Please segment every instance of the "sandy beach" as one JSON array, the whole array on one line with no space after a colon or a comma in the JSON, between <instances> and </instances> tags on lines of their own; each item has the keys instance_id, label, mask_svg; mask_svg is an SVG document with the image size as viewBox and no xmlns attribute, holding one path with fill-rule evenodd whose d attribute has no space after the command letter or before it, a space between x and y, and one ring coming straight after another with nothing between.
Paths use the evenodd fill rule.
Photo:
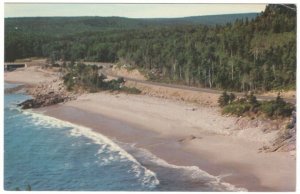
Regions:
<instances>
[{"instance_id":1,"label":"sandy beach","mask_svg":"<svg viewBox=\"0 0 300 194\"><path fill-rule=\"evenodd\" d=\"M36 66L30 66L32 67L22 68L18 69L12 72L5 72L4 76L4 80L7 82L21 83L24 84L31 85L35 85L40 83L52 81L53 79L57 79L57 77L54 72L51 72L43 70L40 67Z\"/></svg>"},{"instance_id":2,"label":"sandy beach","mask_svg":"<svg viewBox=\"0 0 300 194\"><path fill-rule=\"evenodd\" d=\"M295 191L296 179L296 160L292 153L286 152L272 152L266 153L258 151L262 146L267 145L276 137L278 131L274 129L264 133L266 127L270 128L274 127L268 121L254 120L221 115L219 108L214 106L205 106L193 103L144 95L132 95L105 92L90 94L83 94L76 100L36 110L41 113L90 128L116 141L135 144L137 148L145 149L171 164L185 166L196 166L212 175L223 177L222 180L238 187L245 188L250 191ZM46 82L55 78L55 76L41 71L35 71L35 77L31 75L32 70L20 71L5 74L5 81L36 84L42 81Z\"/></svg>"}]
</instances>

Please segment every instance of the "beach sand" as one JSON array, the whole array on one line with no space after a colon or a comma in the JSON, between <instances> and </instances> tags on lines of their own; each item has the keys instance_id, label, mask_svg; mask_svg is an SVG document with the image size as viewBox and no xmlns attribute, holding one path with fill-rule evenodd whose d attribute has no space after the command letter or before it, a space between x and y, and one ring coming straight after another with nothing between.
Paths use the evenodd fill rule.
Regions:
<instances>
[{"instance_id":1,"label":"beach sand","mask_svg":"<svg viewBox=\"0 0 300 194\"><path fill-rule=\"evenodd\" d=\"M92 128L94 130L103 134L112 139L127 143L133 143L139 148L143 148L148 150L153 154L171 164L187 166L197 166L201 169L215 176L224 176L223 181L230 183L238 187L242 187L252 191L295 191L296 171L296 160L286 152L259 153L258 149L276 136L276 131L265 134L261 131L260 127L253 127L241 129L235 124L238 118L232 117L225 117L220 114L216 108L197 106L193 104L146 96L104 93L88 94L83 95L76 100L68 102L63 105L57 105L50 107L39 109L44 114L74 123Z\"/></svg>"},{"instance_id":2,"label":"beach sand","mask_svg":"<svg viewBox=\"0 0 300 194\"><path fill-rule=\"evenodd\" d=\"M52 81L52 80L57 79L57 77L56 73L44 70L37 66L31 66L31 67L16 69L15 71L9 72L5 72L4 76L4 80L7 82L20 83L28 85L35 85L40 83Z\"/></svg>"},{"instance_id":3,"label":"beach sand","mask_svg":"<svg viewBox=\"0 0 300 194\"><path fill-rule=\"evenodd\" d=\"M223 181L230 183L238 187L242 187L252 191L295 191L296 179L296 159L287 152L260 153L258 149L264 145L266 145L276 137L278 131L272 129L267 133L263 132L263 128L267 126L258 121L256 125L245 119L241 125L241 118L221 115L218 108L180 101L143 95L131 95L103 92L91 94L82 94L77 100L36 110L41 113L77 124L91 128L116 141L135 144L136 148L142 148L147 150L171 164L189 166L197 166L201 169L215 176L221 176ZM5 73L5 81L29 84L36 84L53 80L57 77L53 74L30 67L25 70L21 70Z\"/></svg>"}]
</instances>

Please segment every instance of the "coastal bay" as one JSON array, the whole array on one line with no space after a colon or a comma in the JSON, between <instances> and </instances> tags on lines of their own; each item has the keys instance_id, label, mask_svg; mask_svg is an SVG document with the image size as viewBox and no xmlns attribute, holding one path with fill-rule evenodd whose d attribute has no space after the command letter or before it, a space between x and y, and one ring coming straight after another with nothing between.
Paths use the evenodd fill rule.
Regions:
<instances>
[{"instance_id":1,"label":"coastal bay","mask_svg":"<svg viewBox=\"0 0 300 194\"><path fill-rule=\"evenodd\" d=\"M255 121L229 116L223 116L217 107L185 102L142 95L130 95L118 93L102 92L91 94L83 94L75 100L62 104L36 109L37 112L80 125L88 127L100 133L117 142L134 144L136 148L146 150L170 164L178 166L196 166L200 169L212 175L220 177L222 181L230 183L235 186L245 188L250 191L295 191L296 162L295 157L288 152L272 152L266 153L258 151L261 147L273 140L276 136L277 130L264 133L262 128L267 125L253 123L260 123L259 119ZM5 81L23 82L25 74L32 75L24 72L32 70L29 69L6 73ZM44 72L34 72L42 77ZM28 81L33 82L27 75Z\"/></svg>"},{"instance_id":2,"label":"coastal bay","mask_svg":"<svg viewBox=\"0 0 300 194\"><path fill-rule=\"evenodd\" d=\"M4 93L4 170L3 185L5 191L146 191L223 192L297 192L297 84L297 5L292 3L228 4L185 3L149 4L75 4L48 3L21 4L16 2L4 5Z\"/></svg>"},{"instance_id":3,"label":"coastal bay","mask_svg":"<svg viewBox=\"0 0 300 194\"><path fill-rule=\"evenodd\" d=\"M167 100L156 99L152 97L124 95L114 95L102 93L98 94L82 96L78 100L55 106L42 109L43 114L51 116L78 124L86 126L111 138L123 142L135 144L137 147L149 150L150 152L172 164L182 166L197 166L201 169L215 176L224 176L223 181L228 182L238 187L246 188L250 191L293 191L296 183L290 181L295 179L295 159L288 153L281 152L267 153L259 153L258 149L263 146L266 139L263 138L273 138L275 133L268 134L262 138L258 128L240 129L242 130L235 133L233 127L240 127L235 125L236 119L221 116L214 108L200 107L195 112L187 109L191 107L183 103L171 102ZM278 169L280 169L280 174L278 177ZM107 123L103 127L102 123ZM120 124L115 125L115 122ZM181 113L185 110L184 114Z\"/></svg>"}]
</instances>

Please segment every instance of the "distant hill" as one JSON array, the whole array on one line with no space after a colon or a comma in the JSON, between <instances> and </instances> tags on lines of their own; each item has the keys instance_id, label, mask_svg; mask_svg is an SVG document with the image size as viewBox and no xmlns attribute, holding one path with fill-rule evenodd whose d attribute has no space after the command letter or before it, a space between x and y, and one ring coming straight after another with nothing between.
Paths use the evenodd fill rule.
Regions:
<instances>
[{"instance_id":1,"label":"distant hill","mask_svg":"<svg viewBox=\"0 0 300 194\"><path fill-rule=\"evenodd\" d=\"M248 20L249 20L253 19L259 15L259 13L243 13L239 14L230 14L216 15L196 16L187 17L179 18L165 18L145 19L141 19L150 23L167 24L167 25L176 24L193 24L212 25L216 25L216 24L220 25L228 23L233 22L238 19L244 19L248 18Z\"/></svg>"},{"instance_id":2,"label":"distant hill","mask_svg":"<svg viewBox=\"0 0 300 194\"><path fill-rule=\"evenodd\" d=\"M25 31L30 31L34 29L38 32L44 33L42 31L52 32L56 34L68 34L73 32L71 31L76 31L77 33L89 31L89 32L105 30L116 29L128 29L144 27L166 26L173 25L180 25L184 24L188 25L197 24L210 25L214 25L218 24L220 25L225 24L229 22L233 22L237 19L244 19L248 18L250 20L256 17L259 13L245 13L241 14L212 15L204 16L197 16L178 18L159 18L149 19L141 18L137 19L120 17L35 17L13 18L5 18L5 28L6 32L18 30Z\"/></svg>"}]
</instances>

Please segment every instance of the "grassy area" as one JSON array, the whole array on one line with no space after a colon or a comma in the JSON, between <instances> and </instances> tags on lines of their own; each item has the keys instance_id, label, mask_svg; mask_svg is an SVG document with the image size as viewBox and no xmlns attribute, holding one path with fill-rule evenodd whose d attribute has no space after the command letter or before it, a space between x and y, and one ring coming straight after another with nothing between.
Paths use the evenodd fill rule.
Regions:
<instances>
[{"instance_id":1,"label":"grassy area","mask_svg":"<svg viewBox=\"0 0 300 194\"><path fill-rule=\"evenodd\" d=\"M120 89L120 91L131 94L140 94L141 92L142 91L134 87L130 87L124 86Z\"/></svg>"}]
</instances>

